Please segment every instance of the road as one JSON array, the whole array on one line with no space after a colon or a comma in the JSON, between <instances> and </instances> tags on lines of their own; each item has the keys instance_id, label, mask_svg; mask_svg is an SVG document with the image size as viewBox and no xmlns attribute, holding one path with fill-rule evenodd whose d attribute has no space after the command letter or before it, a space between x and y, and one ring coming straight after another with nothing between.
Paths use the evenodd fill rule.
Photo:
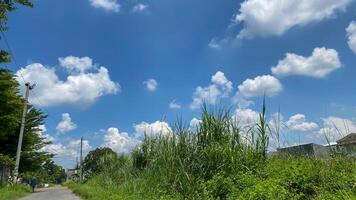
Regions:
<instances>
[{"instance_id":1,"label":"road","mask_svg":"<svg viewBox=\"0 0 356 200\"><path fill-rule=\"evenodd\" d=\"M35 189L35 192L25 197L20 199L21 200L80 200L80 198L76 196L68 189L64 187L60 186L53 186L55 187Z\"/></svg>"}]
</instances>

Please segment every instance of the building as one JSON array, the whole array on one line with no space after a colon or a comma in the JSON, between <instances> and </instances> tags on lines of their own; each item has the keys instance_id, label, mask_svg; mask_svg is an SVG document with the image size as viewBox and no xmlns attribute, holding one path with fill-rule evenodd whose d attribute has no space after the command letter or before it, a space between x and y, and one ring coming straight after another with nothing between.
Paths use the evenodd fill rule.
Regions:
<instances>
[{"instance_id":1,"label":"building","mask_svg":"<svg viewBox=\"0 0 356 200\"><path fill-rule=\"evenodd\" d=\"M283 154L292 156L303 157L311 157L319 159L325 159L330 158L330 156L333 152L344 153L349 156L356 157L356 133L352 133L336 141L336 144L325 145L313 144L315 143L304 144L300 145L277 149L277 153L279 154Z\"/></svg>"},{"instance_id":2,"label":"building","mask_svg":"<svg viewBox=\"0 0 356 200\"><path fill-rule=\"evenodd\" d=\"M331 153L330 148L327 147L322 145L311 143L307 144L304 144L300 145L277 149L277 151L279 154L283 154L292 156L301 157L312 157L318 159L325 159L329 158Z\"/></svg>"},{"instance_id":3,"label":"building","mask_svg":"<svg viewBox=\"0 0 356 200\"><path fill-rule=\"evenodd\" d=\"M66 174L66 178L67 182L69 180L74 180L78 179L79 175L78 174L78 170L76 169L67 169Z\"/></svg>"},{"instance_id":4,"label":"building","mask_svg":"<svg viewBox=\"0 0 356 200\"><path fill-rule=\"evenodd\" d=\"M337 145L337 151L345 153L348 155L353 156L351 157L356 157L356 133L352 133L336 141Z\"/></svg>"}]
</instances>

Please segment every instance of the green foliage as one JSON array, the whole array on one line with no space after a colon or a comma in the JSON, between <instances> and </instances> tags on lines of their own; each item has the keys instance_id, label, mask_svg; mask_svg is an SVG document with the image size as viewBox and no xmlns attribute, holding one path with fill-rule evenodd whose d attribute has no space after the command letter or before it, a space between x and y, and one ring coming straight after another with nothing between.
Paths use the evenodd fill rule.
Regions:
<instances>
[{"instance_id":1,"label":"green foliage","mask_svg":"<svg viewBox=\"0 0 356 200\"><path fill-rule=\"evenodd\" d=\"M102 172L106 169L111 167L117 158L118 158L116 153L112 150L112 149L104 147L106 148L97 148L94 150L90 151L86 157L85 158L83 164L83 170L86 177L90 177L95 174L101 173Z\"/></svg>"},{"instance_id":2,"label":"green foliage","mask_svg":"<svg viewBox=\"0 0 356 200\"><path fill-rule=\"evenodd\" d=\"M3 69L0 68L0 140L0 154L4 155L13 160L15 158L18 140L18 136L20 128L22 110L24 100L19 91L19 84L9 70ZM46 117L43 112L30 105L26 118L26 123L23 140L21 157L20 172L33 171L40 169L43 163L51 159L52 155L48 154L49 153L38 151L43 147L49 143L38 134L40 130L39 126L43 124Z\"/></svg>"},{"instance_id":3,"label":"green foliage","mask_svg":"<svg viewBox=\"0 0 356 200\"><path fill-rule=\"evenodd\" d=\"M162 135L155 137L146 137L140 146L128 157L121 162L116 159L112 159L109 166L83 184L73 183L67 185L85 199L192 199L211 200L215 199L282 200L331 199L356 199L356 160L348 158L335 156L330 160L319 160L308 158L267 157L268 136L270 131L265 119L266 111L264 105L258 124L248 128L248 132L243 132L235 123L228 111L220 110L211 113L204 107L201 118L202 122L194 131L179 124L176 125L171 135Z\"/></svg>"},{"instance_id":4,"label":"green foliage","mask_svg":"<svg viewBox=\"0 0 356 200\"><path fill-rule=\"evenodd\" d=\"M3 186L0 186L0 200L14 200L26 195L27 194L31 192L31 190L28 186L22 185L7 185Z\"/></svg>"}]
</instances>

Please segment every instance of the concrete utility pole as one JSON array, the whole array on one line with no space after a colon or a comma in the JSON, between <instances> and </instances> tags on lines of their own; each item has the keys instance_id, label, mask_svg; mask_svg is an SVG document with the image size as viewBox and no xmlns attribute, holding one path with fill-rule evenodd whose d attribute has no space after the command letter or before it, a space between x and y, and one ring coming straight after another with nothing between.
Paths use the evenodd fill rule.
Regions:
<instances>
[{"instance_id":1,"label":"concrete utility pole","mask_svg":"<svg viewBox=\"0 0 356 200\"><path fill-rule=\"evenodd\" d=\"M26 118L28 102L29 92L33 89L35 85L30 85L29 81L28 83L25 84L26 88L25 96L24 107L22 116L20 132L19 136L18 147L17 145L16 161L14 171L14 183L16 183L17 182L19 165L20 161L22 144Z\"/></svg>"},{"instance_id":2,"label":"concrete utility pole","mask_svg":"<svg viewBox=\"0 0 356 200\"><path fill-rule=\"evenodd\" d=\"M83 137L81 137L80 150L80 181L83 181L83 169L82 165L83 161L83 151L82 153L83 145Z\"/></svg>"}]
</instances>

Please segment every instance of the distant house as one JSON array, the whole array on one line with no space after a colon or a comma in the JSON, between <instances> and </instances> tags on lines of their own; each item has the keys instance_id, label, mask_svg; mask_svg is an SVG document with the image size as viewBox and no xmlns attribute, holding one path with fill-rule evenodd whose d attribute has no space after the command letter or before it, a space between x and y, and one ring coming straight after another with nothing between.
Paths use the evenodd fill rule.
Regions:
<instances>
[{"instance_id":1,"label":"distant house","mask_svg":"<svg viewBox=\"0 0 356 200\"><path fill-rule=\"evenodd\" d=\"M336 141L337 145L336 146L338 151L343 152L353 157L356 157L356 133L352 133Z\"/></svg>"},{"instance_id":2,"label":"distant house","mask_svg":"<svg viewBox=\"0 0 356 200\"><path fill-rule=\"evenodd\" d=\"M329 148L322 145L311 143L307 144L304 144L300 145L277 149L277 153L282 154L284 154L299 157L311 157L319 159L326 159L330 157L330 150Z\"/></svg>"},{"instance_id":3,"label":"distant house","mask_svg":"<svg viewBox=\"0 0 356 200\"><path fill-rule=\"evenodd\" d=\"M77 179L79 175L78 174L78 170L76 169L67 169L66 174L66 178L67 182L69 180L73 180Z\"/></svg>"},{"instance_id":4,"label":"distant house","mask_svg":"<svg viewBox=\"0 0 356 200\"><path fill-rule=\"evenodd\" d=\"M336 141L336 144L325 145L313 144L315 143L304 144L300 145L277 149L277 153L279 154L283 154L300 157L303 156L307 157L311 157L319 159L326 159L330 157L332 151L333 152L341 152L353 157L356 157L356 133L352 133Z\"/></svg>"}]
</instances>

